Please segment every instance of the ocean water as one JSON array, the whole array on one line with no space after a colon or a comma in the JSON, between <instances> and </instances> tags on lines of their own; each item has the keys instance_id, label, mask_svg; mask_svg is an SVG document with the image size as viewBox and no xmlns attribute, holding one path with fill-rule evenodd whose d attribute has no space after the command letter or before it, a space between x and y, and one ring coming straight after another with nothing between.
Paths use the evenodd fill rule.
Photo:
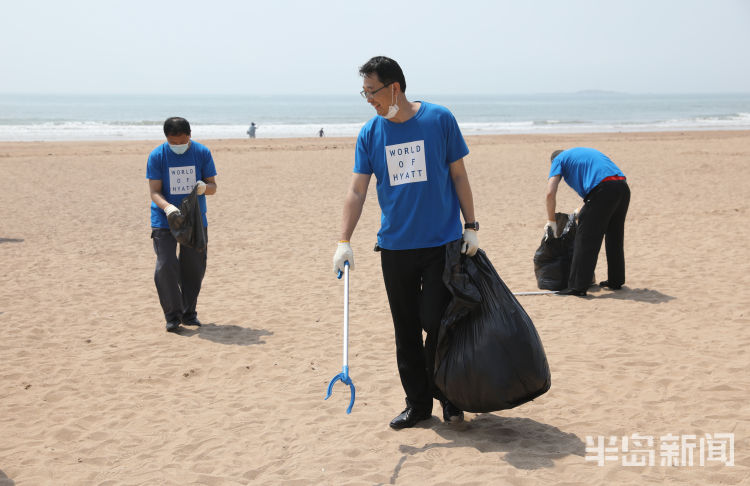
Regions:
<instances>
[{"instance_id":1,"label":"ocean water","mask_svg":"<svg viewBox=\"0 0 750 486\"><path fill-rule=\"evenodd\" d=\"M99 95L0 95L0 141L153 140L163 139L162 123L168 116L183 116L190 121L194 139L245 138L250 121L257 124L256 138L317 137L321 127L327 136L355 137L364 122L374 115L374 111L357 93L339 96L243 96L217 95L213 96ZM686 94L674 95L583 92L572 94L502 95L424 95L409 93L410 99L427 101L444 105L452 111L465 135L492 134L564 133L732 129L750 129L750 94Z\"/></svg>"}]
</instances>

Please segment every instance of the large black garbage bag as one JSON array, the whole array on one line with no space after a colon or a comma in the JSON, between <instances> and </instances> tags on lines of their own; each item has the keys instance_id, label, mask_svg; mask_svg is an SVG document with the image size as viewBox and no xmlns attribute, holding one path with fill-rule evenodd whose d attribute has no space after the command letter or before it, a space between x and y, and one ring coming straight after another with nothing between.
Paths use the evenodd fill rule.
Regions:
<instances>
[{"instance_id":1,"label":"large black garbage bag","mask_svg":"<svg viewBox=\"0 0 750 486\"><path fill-rule=\"evenodd\" d=\"M547 228L547 231L534 255L534 269L539 289L552 290L556 291L567 288L570 268L573 257L576 223L574 214L556 213L557 234L553 236L551 228Z\"/></svg>"},{"instance_id":2,"label":"large black garbage bag","mask_svg":"<svg viewBox=\"0 0 750 486\"><path fill-rule=\"evenodd\" d=\"M551 377L544 349L532 321L496 272L483 250L479 250L473 258L460 254L460 240L446 245L446 263L443 280L453 297L444 314L439 331L435 365L435 382L446 398L462 410L479 413L512 408L538 397L550 389Z\"/></svg>"},{"instance_id":3,"label":"large black garbage bag","mask_svg":"<svg viewBox=\"0 0 750 486\"><path fill-rule=\"evenodd\" d=\"M203 224L196 186L187 197L184 198L179 207L180 211L179 214L175 212L168 216L168 223L172 234L180 245L185 245L195 249L199 252L205 250L207 243L206 233Z\"/></svg>"}]
</instances>

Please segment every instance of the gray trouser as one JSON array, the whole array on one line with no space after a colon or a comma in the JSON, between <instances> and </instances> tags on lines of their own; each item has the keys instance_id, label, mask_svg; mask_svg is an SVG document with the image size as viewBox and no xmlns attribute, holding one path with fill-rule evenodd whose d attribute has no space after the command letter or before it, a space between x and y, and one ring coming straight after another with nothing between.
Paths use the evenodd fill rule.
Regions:
<instances>
[{"instance_id":1,"label":"gray trouser","mask_svg":"<svg viewBox=\"0 0 750 486\"><path fill-rule=\"evenodd\" d=\"M197 317L196 309L197 301L206 267L207 257L207 249L199 252L187 246L179 245L179 258L176 253L178 244L168 228L152 228L151 236L155 252L157 257L154 278L161 306L167 322L178 320L188 320Z\"/></svg>"}]
</instances>

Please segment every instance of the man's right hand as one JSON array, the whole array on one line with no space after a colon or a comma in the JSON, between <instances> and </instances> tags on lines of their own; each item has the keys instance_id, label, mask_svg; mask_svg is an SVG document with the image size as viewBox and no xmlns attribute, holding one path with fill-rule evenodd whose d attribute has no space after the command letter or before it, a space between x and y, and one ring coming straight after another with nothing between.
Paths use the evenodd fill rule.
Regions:
<instances>
[{"instance_id":1,"label":"man's right hand","mask_svg":"<svg viewBox=\"0 0 750 486\"><path fill-rule=\"evenodd\" d=\"M164 208L167 218L168 217L173 213L175 212L179 213L181 211L177 207L171 204L170 204Z\"/></svg>"},{"instance_id":2,"label":"man's right hand","mask_svg":"<svg viewBox=\"0 0 750 486\"><path fill-rule=\"evenodd\" d=\"M344 272L345 268L345 261L349 262L350 271L354 269L354 265L353 252L349 242L347 241L339 241L336 251L333 258L333 268L334 274L338 275L339 272Z\"/></svg>"}]
</instances>

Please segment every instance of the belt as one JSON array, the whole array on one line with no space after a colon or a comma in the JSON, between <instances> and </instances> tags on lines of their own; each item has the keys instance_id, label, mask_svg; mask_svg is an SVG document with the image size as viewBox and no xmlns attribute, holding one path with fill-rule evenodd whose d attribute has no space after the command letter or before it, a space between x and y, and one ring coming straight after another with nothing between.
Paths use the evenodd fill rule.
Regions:
<instances>
[{"instance_id":1,"label":"belt","mask_svg":"<svg viewBox=\"0 0 750 486\"><path fill-rule=\"evenodd\" d=\"M622 176L610 176L601 180L599 184L598 184L583 198L585 202L586 201L590 198L589 197L600 184L605 182L614 181L621 181L626 180L626 177Z\"/></svg>"},{"instance_id":2,"label":"belt","mask_svg":"<svg viewBox=\"0 0 750 486\"><path fill-rule=\"evenodd\" d=\"M626 180L626 177L622 176L610 176L601 180L600 183L610 181L615 181Z\"/></svg>"}]
</instances>

